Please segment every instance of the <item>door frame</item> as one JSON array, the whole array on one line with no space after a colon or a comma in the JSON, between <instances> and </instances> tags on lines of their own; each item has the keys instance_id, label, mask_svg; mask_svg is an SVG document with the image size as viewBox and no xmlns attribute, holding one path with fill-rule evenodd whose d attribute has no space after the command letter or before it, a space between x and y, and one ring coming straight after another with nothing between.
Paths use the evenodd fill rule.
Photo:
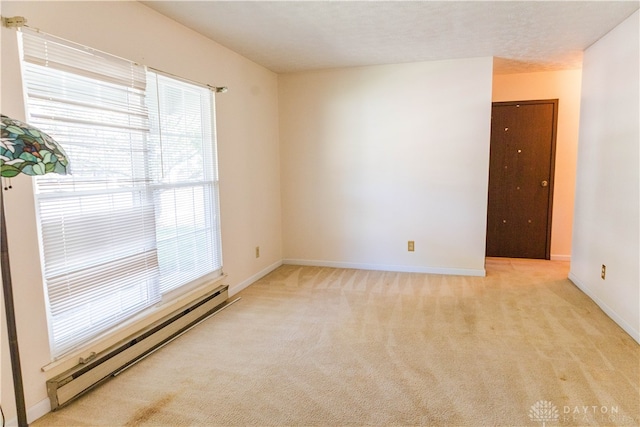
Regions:
<instances>
[{"instance_id":1,"label":"door frame","mask_svg":"<svg viewBox=\"0 0 640 427\"><path fill-rule=\"evenodd\" d=\"M492 102L492 110L494 106L510 106L540 104L553 104L552 134L551 136L550 159L549 186L548 199L547 228L545 255L545 259L550 261L551 253L551 239L553 204L554 185L556 149L558 115L559 99L544 99L540 100L506 101L496 102ZM487 205L487 215L489 210Z\"/></svg>"}]
</instances>

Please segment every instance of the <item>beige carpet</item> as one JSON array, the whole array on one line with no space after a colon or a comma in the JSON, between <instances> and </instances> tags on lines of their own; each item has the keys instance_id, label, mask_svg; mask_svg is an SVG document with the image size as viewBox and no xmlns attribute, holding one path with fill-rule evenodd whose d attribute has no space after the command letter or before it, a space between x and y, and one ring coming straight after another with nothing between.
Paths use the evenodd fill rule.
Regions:
<instances>
[{"instance_id":1,"label":"beige carpet","mask_svg":"<svg viewBox=\"0 0 640 427\"><path fill-rule=\"evenodd\" d=\"M486 278L463 277L293 266L283 266L243 291L241 300L134 367L61 410L41 418L32 426L185 426L244 425L347 426L352 425L519 426L639 425L640 421L640 347L567 279L568 263L547 261L488 259Z\"/></svg>"}]
</instances>

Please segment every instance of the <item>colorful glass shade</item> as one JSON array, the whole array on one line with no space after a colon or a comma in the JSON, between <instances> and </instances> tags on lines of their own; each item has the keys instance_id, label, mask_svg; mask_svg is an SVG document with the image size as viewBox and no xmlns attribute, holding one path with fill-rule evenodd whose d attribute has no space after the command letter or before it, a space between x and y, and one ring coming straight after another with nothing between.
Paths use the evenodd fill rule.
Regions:
<instances>
[{"instance_id":1,"label":"colorful glass shade","mask_svg":"<svg viewBox=\"0 0 640 427\"><path fill-rule=\"evenodd\" d=\"M21 173L28 175L43 175L48 173L69 174L69 163L66 154L60 145L45 133L34 127L1 114L0 154L0 176L7 178L11 178Z\"/></svg>"}]
</instances>

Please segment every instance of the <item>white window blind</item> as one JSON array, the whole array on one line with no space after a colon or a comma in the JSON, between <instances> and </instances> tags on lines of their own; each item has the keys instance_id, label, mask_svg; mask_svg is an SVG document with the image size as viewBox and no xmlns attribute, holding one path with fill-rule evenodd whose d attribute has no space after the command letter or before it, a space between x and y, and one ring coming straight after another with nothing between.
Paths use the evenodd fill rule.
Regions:
<instances>
[{"instance_id":1,"label":"white window blind","mask_svg":"<svg viewBox=\"0 0 640 427\"><path fill-rule=\"evenodd\" d=\"M213 94L209 88L193 85L156 73L149 73L148 103L151 121L151 139L150 174L153 184L156 211L157 251L160 267L160 291L165 293L183 285L185 280L193 280L221 267L220 237L218 215L218 180L216 154L211 143L214 134L213 119Z\"/></svg>"},{"instance_id":2,"label":"white window blind","mask_svg":"<svg viewBox=\"0 0 640 427\"><path fill-rule=\"evenodd\" d=\"M47 293L52 354L59 356L161 300L166 293L209 275L220 274L222 265L219 226L214 131L213 97L208 89L147 71L144 67L76 44L26 30L22 33L23 73L29 121L54 137L65 149L69 157L72 175L64 176L51 174L36 178L36 188L45 284Z\"/></svg>"}]
</instances>

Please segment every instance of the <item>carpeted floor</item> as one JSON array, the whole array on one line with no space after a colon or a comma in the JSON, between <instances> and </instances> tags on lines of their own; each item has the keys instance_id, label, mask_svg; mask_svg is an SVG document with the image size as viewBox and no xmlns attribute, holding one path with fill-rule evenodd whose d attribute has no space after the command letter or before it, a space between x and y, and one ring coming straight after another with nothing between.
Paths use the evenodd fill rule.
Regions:
<instances>
[{"instance_id":1,"label":"carpeted floor","mask_svg":"<svg viewBox=\"0 0 640 427\"><path fill-rule=\"evenodd\" d=\"M567 262L502 259L487 259L487 277L465 277L292 266L283 266L238 294L242 299L137 365L63 409L39 419L33 426L211 426L218 425L365 426L413 425L448 426L562 426L640 425L640 347L567 279Z\"/></svg>"}]
</instances>

